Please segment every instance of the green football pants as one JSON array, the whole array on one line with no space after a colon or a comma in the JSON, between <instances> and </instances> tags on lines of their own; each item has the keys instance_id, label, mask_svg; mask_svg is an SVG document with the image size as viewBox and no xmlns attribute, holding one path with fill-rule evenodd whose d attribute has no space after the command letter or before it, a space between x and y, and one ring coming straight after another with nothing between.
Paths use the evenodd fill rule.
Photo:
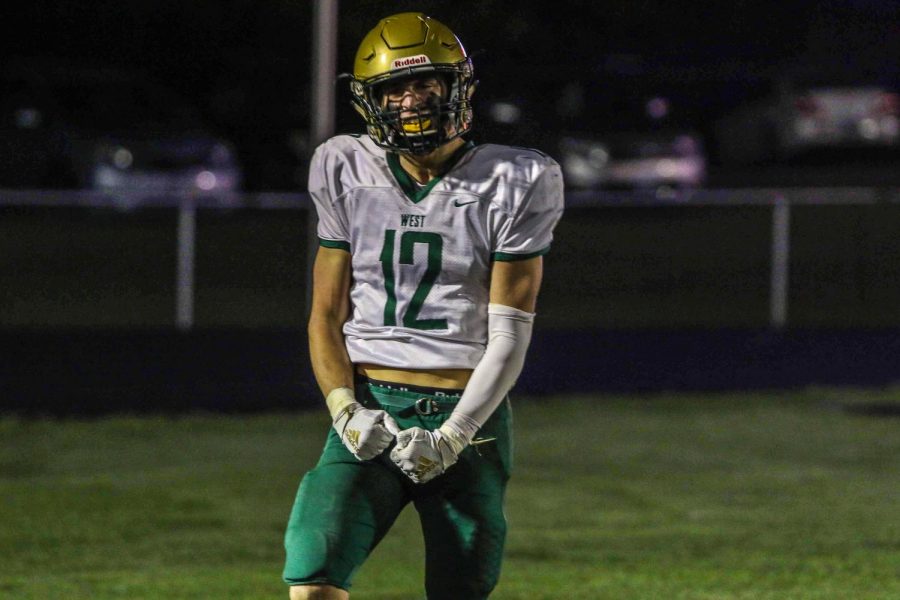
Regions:
<instances>
[{"instance_id":1,"label":"green football pants","mask_svg":"<svg viewBox=\"0 0 900 600\"><path fill-rule=\"evenodd\" d=\"M283 577L288 584L321 583L349 590L355 573L393 524L403 508L412 501L420 517L425 544L426 593L429 600L470 600L487 598L499 578L506 528L503 504L505 489L511 467L511 415L508 400L501 405L475 437L494 440L466 448L448 472L423 485L413 483L389 460L389 449L371 461L358 461L342 444L334 429L330 430L319 462L301 481L285 535L286 561ZM447 419L459 397L459 391L428 390L371 381L357 385L356 399L369 408L382 408L395 418L402 429L417 426L433 431Z\"/></svg>"}]
</instances>

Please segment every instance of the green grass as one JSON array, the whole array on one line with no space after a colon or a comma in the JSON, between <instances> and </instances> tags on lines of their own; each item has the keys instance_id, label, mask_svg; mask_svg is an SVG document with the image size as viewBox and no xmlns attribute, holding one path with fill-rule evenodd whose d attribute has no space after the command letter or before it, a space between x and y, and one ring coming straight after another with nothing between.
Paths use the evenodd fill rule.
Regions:
<instances>
[{"instance_id":1,"label":"green grass","mask_svg":"<svg viewBox=\"0 0 900 600\"><path fill-rule=\"evenodd\" d=\"M846 402L900 403L900 390L812 390L798 393L631 397L578 397L516 402L517 462L508 497L509 536L503 575L494 599L884 599L900 597L900 420L847 413L839 408ZM0 419L0 598L47 598L238 599L287 598L280 577L283 529L299 477L315 461L328 423L322 413L245 416L123 417L86 421ZM358 575L354 598L404 600L421 597L422 551L415 514L408 510Z\"/></svg>"}]
</instances>

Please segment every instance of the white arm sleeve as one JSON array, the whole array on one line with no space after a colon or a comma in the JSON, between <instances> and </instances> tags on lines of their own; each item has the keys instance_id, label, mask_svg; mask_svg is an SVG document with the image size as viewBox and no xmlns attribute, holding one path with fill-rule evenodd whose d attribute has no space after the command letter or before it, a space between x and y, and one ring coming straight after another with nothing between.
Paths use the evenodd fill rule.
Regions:
<instances>
[{"instance_id":1,"label":"white arm sleeve","mask_svg":"<svg viewBox=\"0 0 900 600\"><path fill-rule=\"evenodd\" d=\"M488 304L488 340L485 352L472 374L457 406L440 429L450 440L458 454L470 442L475 434L493 413L515 383L522 370L531 335L534 314L500 304Z\"/></svg>"}]
</instances>

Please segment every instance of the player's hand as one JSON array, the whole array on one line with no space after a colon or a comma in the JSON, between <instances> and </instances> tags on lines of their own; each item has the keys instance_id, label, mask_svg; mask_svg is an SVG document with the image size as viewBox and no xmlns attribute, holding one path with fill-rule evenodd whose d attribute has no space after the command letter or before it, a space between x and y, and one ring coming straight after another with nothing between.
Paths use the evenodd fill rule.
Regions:
<instances>
[{"instance_id":1,"label":"player's hand","mask_svg":"<svg viewBox=\"0 0 900 600\"><path fill-rule=\"evenodd\" d=\"M391 444L400 430L396 422L389 414L382 410L367 409L357 402L353 402L342 410L333 421L333 426L340 437L341 441L358 460L369 460L379 455Z\"/></svg>"},{"instance_id":2,"label":"player's hand","mask_svg":"<svg viewBox=\"0 0 900 600\"><path fill-rule=\"evenodd\" d=\"M441 430L431 431L416 427L401 431L397 436L397 443L390 454L391 460L415 483L423 484L442 474L450 467L457 462L459 452L462 448L457 449L447 432Z\"/></svg>"}]
</instances>

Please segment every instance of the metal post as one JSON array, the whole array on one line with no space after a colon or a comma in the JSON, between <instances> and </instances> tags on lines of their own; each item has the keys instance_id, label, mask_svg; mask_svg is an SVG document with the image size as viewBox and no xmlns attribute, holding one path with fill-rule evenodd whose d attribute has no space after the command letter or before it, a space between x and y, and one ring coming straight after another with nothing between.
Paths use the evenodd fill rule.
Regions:
<instances>
[{"instance_id":1,"label":"metal post","mask_svg":"<svg viewBox=\"0 0 900 600\"><path fill-rule=\"evenodd\" d=\"M194 314L194 264L196 233L196 208L192 200L183 200L178 209L177 238L176 306L176 326L178 330L185 331L192 329Z\"/></svg>"},{"instance_id":2,"label":"metal post","mask_svg":"<svg viewBox=\"0 0 900 600\"><path fill-rule=\"evenodd\" d=\"M310 140L312 148L334 134L335 125L335 82L337 70L337 38L338 0L316 0L313 4L314 15L312 92L313 106Z\"/></svg>"},{"instance_id":3,"label":"metal post","mask_svg":"<svg viewBox=\"0 0 900 600\"><path fill-rule=\"evenodd\" d=\"M337 42L338 0L315 0L313 4L313 18L314 28L313 35L312 114L310 136L310 147L314 148L335 133L335 81L337 73ZM307 212L306 243L307 256L305 306L307 316L312 307L312 276L315 257L318 250L317 223L314 206L310 205Z\"/></svg>"},{"instance_id":4,"label":"metal post","mask_svg":"<svg viewBox=\"0 0 900 600\"><path fill-rule=\"evenodd\" d=\"M790 204L783 196L779 195L773 205L772 232L770 299L770 325L775 329L783 329L787 322L789 285L790 228Z\"/></svg>"}]
</instances>

